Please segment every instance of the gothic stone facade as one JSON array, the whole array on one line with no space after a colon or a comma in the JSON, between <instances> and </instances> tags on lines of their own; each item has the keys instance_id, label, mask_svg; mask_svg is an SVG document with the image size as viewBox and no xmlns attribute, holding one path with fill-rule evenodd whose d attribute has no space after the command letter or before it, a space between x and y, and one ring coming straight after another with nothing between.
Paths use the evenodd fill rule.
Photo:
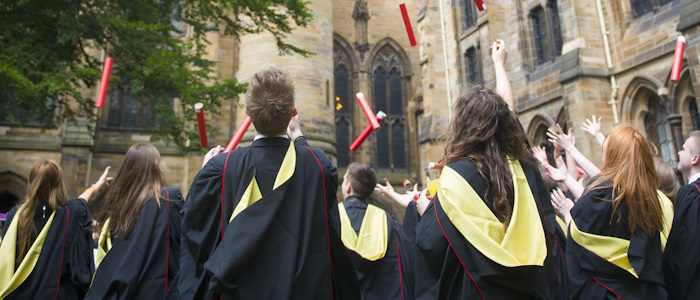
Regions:
<instances>
[{"instance_id":1,"label":"gothic stone facade","mask_svg":"<svg viewBox=\"0 0 700 300\"><path fill-rule=\"evenodd\" d=\"M445 131L448 123L448 98L454 101L462 88L472 83L494 87L495 80L488 48L496 38L504 39L510 50L506 67L514 89L517 113L532 144L538 145L546 141L545 131L556 123L574 129L578 147L596 162L600 163L600 147L580 129L586 117L602 115L604 133L613 126L615 109L620 122L631 123L656 144L665 160L674 164L677 150L690 131L700 129L700 117L695 96L700 92L697 75L700 71L700 2L688 0L601 0L600 12L608 34L611 68L607 64L597 1L545 0L490 0L486 11L480 12L470 0L407 0L406 4L418 42L418 46L410 47L397 2L376 0L313 0L311 6L315 20L306 28L297 29L287 41L316 53L313 57L279 56L273 39L266 34L245 36L239 41L211 30L208 58L217 61L217 76L247 81L253 73L267 66L281 66L293 74L297 87L297 102L304 132L312 145L323 148L338 164L341 177L349 162L358 161L375 166L381 179L385 177L397 185L405 178L425 183L427 164L441 158ZM114 91L99 114L96 137L87 134L85 119L44 131L31 125L22 127L4 121L7 111L0 114L0 212L24 196L29 169L41 158L53 159L61 164L70 196L75 197L109 165L116 171L128 147L136 142L151 142L160 149L167 185L179 188L185 193L201 165L203 154L194 146L184 157L167 141L155 140L139 121L148 116L148 109ZM217 126L223 134L209 140L211 144L225 145L244 117L242 106L231 99L223 99L220 115L210 116L209 123ZM353 95L362 91L373 108L388 113L382 129L374 134L354 153L346 149L368 123ZM676 83L669 80L676 38L681 33L688 38L680 81ZM254 135L252 127L243 138L242 145L250 144ZM444 36L441 27L441 6L444 14Z\"/></svg>"}]
</instances>

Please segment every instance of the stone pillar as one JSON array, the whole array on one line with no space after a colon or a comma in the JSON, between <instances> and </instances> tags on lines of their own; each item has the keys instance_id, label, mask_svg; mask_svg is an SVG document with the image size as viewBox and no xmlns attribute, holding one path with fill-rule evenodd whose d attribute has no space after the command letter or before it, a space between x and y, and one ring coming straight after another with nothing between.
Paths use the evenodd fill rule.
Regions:
<instances>
[{"instance_id":1,"label":"stone pillar","mask_svg":"<svg viewBox=\"0 0 700 300\"><path fill-rule=\"evenodd\" d=\"M296 86L296 106L299 112L302 131L309 142L313 146L322 148L330 157L335 158L336 154L334 111L334 101L327 100L334 95L333 86L333 57L332 0L315 0L308 5L313 14L313 21L305 28L295 28L285 41L300 48L314 52L315 55L305 58L299 55L290 55L280 56L273 36L269 33L242 36L239 53L239 66L235 76L242 82L248 82L253 74L267 67L273 66L286 69L294 79ZM245 110L243 106L245 99L245 95L241 95L241 104L236 115L235 125L229 137L233 135L237 127L245 117ZM249 144L254 138L254 129L252 125L242 140L241 145Z\"/></svg>"}]
</instances>

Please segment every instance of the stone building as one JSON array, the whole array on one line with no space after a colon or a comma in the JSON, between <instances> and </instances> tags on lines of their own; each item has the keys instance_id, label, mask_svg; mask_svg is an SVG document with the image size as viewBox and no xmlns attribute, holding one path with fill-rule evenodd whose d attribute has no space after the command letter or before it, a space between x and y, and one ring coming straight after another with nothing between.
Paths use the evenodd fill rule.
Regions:
<instances>
[{"instance_id":1,"label":"stone building","mask_svg":"<svg viewBox=\"0 0 700 300\"><path fill-rule=\"evenodd\" d=\"M697 75L700 71L700 2L689 0L600 0L600 9L595 1L547 0L490 0L486 11L478 11L473 0L405 0L418 46L410 46L397 1L369 0L314 0L310 3L314 18L307 28L297 28L286 41L316 54L308 58L297 56L279 56L273 38L266 34L243 36L240 41L223 35L215 28L208 34L211 42L207 58L218 62L217 76L247 81L252 74L266 66L278 66L287 69L294 77L303 132L312 145L322 148L337 162L341 176L349 162L360 161L374 166L381 177L398 184L406 177L415 182L425 182L427 162L440 160L443 149L443 135L449 120L449 103L458 97L460 89L469 84L494 85L494 74L488 48L496 38L504 39L510 50L506 67L514 90L517 112L531 142L537 145L546 140L545 130L557 123L574 128L578 147L596 162L600 164L600 147L580 129L586 117L603 115L603 130L613 127L615 109L620 122L630 123L646 134L650 142L656 144L665 160L672 163L676 160L676 151L690 131L700 128L700 116L695 96L700 91ZM150 111L122 91L113 90L98 115L95 138L87 134L88 121L81 120L43 131L31 124L23 127L7 122L7 115L20 113L0 108L0 214L24 196L29 169L41 158L53 159L61 164L70 196L75 197L110 164L115 175L127 147L138 142L151 142L159 148L168 186L180 188L185 193L201 165L202 153L195 147L182 156L171 143L153 139L145 125ZM222 133L209 143L225 145L245 116L241 105L229 99L222 100L221 115L209 116L208 123L216 125ZM362 91L373 108L388 113L382 129L374 134L354 153L347 147L368 123L354 96ZM688 38L680 82L669 81L676 37L681 33ZM241 145L249 144L255 134L252 127L244 137ZM607 33L608 44L604 43L602 31ZM443 12L444 32L441 25L441 7Z\"/></svg>"}]
</instances>

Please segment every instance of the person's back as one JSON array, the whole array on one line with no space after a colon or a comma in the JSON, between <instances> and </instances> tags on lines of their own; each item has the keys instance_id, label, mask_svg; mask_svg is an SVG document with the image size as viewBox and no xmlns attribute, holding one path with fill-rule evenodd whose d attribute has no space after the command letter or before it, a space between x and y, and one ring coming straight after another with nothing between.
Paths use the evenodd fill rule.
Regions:
<instances>
[{"instance_id":1,"label":"person's back","mask_svg":"<svg viewBox=\"0 0 700 300\"><path fill-rule=\"evenodd\" d=\"M358 163L353 163L348 166L341 189L345 201L337 206L339 219L334 221L355 269L362 292L362 299L413 299L413 282L414 272L412 264L414 247L413 243L403 234L401 226L392 216L382 209L374 205L367 203L367 199L374 189L377 179L376 173L369 166Z\"/></svg>"},{"instance_id":2,"label":"person's back","mask_svg":"<svg viewBox=\"0 0 700 300\"><path fill-rule=\"evenodd\" d=\"M671 202L664 194L657 190L658 182L650 149L645 138L629 125L618 125L612 129L604 143L604 166L599 175L593 178L583 195L572 209L566 248L570 299L602 299L617 298L640 299L664 299L668 297L664 284L662 272L662 255L673 217Z\"/></svg>"},{"instance_id":3,"label":"person's back","mask_svg":"<svg viewBox=\"0 0 700 300\"><path fill-rule=\"evenodd\" d=\"M678 191L674 204L674 218L664 254L664 263L663 267L666 286L670 299L695 299L700 293L700 255L696 255L700 250L700 131L693 131L685 142L682 149L678 153L679 158L678 171L682 172L688 179L688 184L681 187Z\"/></svg>"},{"instance_id":4,"label":"person's back","mask_svg":"<svg viewBox=\"0 0 700 300\"><path fill-rule=\"evenodd\" d=\"M206 163L193 182L184 208L181 265L182 270L179 285L181 299L216 299L220 298L263 299L305 299L353 297L354 293L343 286L348 281L343 273L349 268L335 264L342 262L349 265L348 258L328 218L330 207L336 203L337 171L323 151L310 147L301 134L297 118L291 119L295 111L293 83L287 73L271 68L254 75L246 101L246 109L259 134L250 147L244 147L214 157ZM289 136L285 135L289 124Z\"/></svg>"},{"instance_id":5,"label":"person's back","mask_svg":"<svg viewBox=\"0 0 700 300\"><path fill-rule=\"evenodd\" d=\"M13 208L9 211L0 249L0 299L81 299L87 291L94 270L92 253L91 226L91 218L85 199L68 200L62 180L60 167L54 162L45 160L38 163L31 172L28 197L21 206Z\"/></svg>"},{"instance_id":6,"label":"person's back","mask_svg":"<svg viewBox=\"0 0 700 300\"><path fill-rule=\"evenodd\" d=\"M156 148L149 144L136 144L127 151L121 168L105 198L97 218L99 236L96 272L85 299L163 299L170 296L175 296L177 292L175 281L179 271L180 232L182 196L179 190L163 187L164 178L160 166L160 156Z\"/></svg>"},{"instance_id":7,"label":"person's back","mask_svg":"<svg viewBox=\"0 0 700 300\"><path fill-rule=\"evenodd\" d=\"M558 297L558 287L552 252L552 238L554 222L554 213L539 173L529 161L533 161L526 144L524 134L515 116L505 101L491 90L477 85L464 90L456 102L442 161L445 165L440 176L437 193L425 211L416 228L416 240L419 254L416 260L416 295L418 299L552 299Z\"/></svg>"}]
</instances>

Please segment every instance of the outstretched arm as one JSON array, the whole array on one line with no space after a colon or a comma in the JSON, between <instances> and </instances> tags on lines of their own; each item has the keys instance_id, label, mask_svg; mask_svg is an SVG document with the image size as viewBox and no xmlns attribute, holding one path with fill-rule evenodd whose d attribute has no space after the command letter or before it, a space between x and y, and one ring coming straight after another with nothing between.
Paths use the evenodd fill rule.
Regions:
<instances>
[{"instance_id":1,"label":"outstretched arm","mask_svg":"<svg viewBox=\"0 0 700 300\"><path fill-rule=\"evenodd\" d=\"M93 184L81 194L78 198L83 199L87 202L89 202L92 197L99 191L101 187L105 185L109 185L109 183L114 179L111 177L107 177L108 173L112 166L108 166L100 177L97 182Z\"/></svg>"},{"instance_id":2,"label":"outstretched arm","mask_svg":"<svg viewBox=\"0 0 700 300\"><path fill-rule=\"evenodd\" d=\"M496 78L496 91L508 105L511 111L514 111L514 98L510 82L505 69L505 63L507 59L507 52L504 40L497 39L491 47L492 51L492 59L494 63Z\"/></svg>"}]
</instances>

